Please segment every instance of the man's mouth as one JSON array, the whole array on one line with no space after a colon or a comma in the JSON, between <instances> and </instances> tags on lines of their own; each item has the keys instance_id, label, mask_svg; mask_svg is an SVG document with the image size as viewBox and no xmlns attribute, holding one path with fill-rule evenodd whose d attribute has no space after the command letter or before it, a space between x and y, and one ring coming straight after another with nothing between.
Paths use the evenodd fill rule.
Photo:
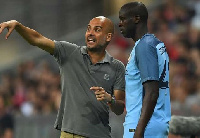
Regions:
<instances>
[{"instance_id":1,"label":"man's mouth","mask_svg":"<svg viewBox=\"0 0 200 138\"><path fill-rule=\"evenodd\" d=\"M95 40L90 38L89 40L88 38L88 42L95 42Z\"/></svg>"},{"instance_id":2,"label":"man's mouth","mask_svg":"<svg viewBox=\"0 0 200 138\"><path fill-rule=\"evenodd\" d=\"M120 29L120 31L123 35L124 30L122 29Z\"/></svg>"},{"instance_id":3,"label":"man's mouth","mask_svg":"<svg viewBox=\"0 0 200 138\"><path fill-rule=\"evenodd\" d=\"M87 41L88 43L92 43L96 42L96 39L94 38L88 38Z\"/></svg>"}]
</instances>

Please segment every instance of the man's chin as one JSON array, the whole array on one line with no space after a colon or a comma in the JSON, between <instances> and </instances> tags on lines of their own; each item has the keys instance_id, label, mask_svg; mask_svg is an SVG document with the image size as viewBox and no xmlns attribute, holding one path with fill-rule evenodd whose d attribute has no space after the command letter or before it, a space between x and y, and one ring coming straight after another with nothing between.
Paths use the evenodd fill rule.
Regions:
<instances>
[{"instance_id":1,"label":"man's chin","mask_svg":"<svg viewBox=\"0 0 200 138\"><path fill-rule=\"evenodd\" d=\"M126 38L132 38L132 37L124 33L122 33L123 37Z\"/></svg>"},{"instance_id":2,"label":"man's chin","mask_svg":"<svg viewBox=\"0 0 200 138\"><path fill-rule=\"evenodd\" d=\"M93 46L87 46L87 50L91 52L97 52L101 51L101 47Z\"/></svg>"},{"instance_id":3,"label":"man's chin","mask_svg":"<svg viewBox=\"0 0 200 138\"><path fill-rule=\"evenodd\" d=\"M87 45L87 48L90 49L95 49L95 46L93 45Z\"/></svg>"},{"instance_id":4,"label":"man's chin","mask_svg":"<svg viewBox=\"0 0 200 138\"><path fill-rule=\"evenodd\" d=\"M87 46L87 50L91 52L97 52L98 50L98 48Z\"/></svg>"},{"instance_id":5,"label":"man's chin","mask_svg":"<svg viewBox=\"0 0 200 138\"><path fill-rule=\"evenodd\" d=\"M126 38L127 37L125 32L121 31L121 35Z\"/></svg>"},{"instance_id":6,"label":"man's chin","mask_svg":"<svg viewBox=\"0 0 200 138\"><path fill-rule=\"evenodd\" d=\"M86 43L87 47L91 48L96 47L96 43L88 43L90 42Z\"/></svg>"}]
</instances>

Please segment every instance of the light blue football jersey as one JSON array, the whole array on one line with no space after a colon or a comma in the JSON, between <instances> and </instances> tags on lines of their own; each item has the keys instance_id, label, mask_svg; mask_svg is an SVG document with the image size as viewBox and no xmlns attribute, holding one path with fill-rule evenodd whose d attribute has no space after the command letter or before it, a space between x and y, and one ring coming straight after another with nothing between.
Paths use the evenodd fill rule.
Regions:
<instances>
[{"instance_id":1,"label":"light blue football jersey","mask_svg":"<svg viewBox=\"0 0 200 138\"><path fill-rule=\"evenodd\" d=\"M152 127L151 122L155 127L155 122L162 123L164 124L169 122L171 117L170 93L169 90L169 58L164 43L159 40L152 34L145 34L142 38L137 41L136 42L130 55L128 63L126 67L126 73L125 77L126 81L126 109L127 113L125 118L124 127L124 138L128 138L128 134L125 133L131 133L130 130L135 129L138 123L141 113L142 104L145 93L144 88L142 84L149 80L154 80L159 81L159 97L152 116L146 128ZM165 128L162 129L165 131ZM158 129L159 131L159 126Z\"/></svg>"}]
</instances>

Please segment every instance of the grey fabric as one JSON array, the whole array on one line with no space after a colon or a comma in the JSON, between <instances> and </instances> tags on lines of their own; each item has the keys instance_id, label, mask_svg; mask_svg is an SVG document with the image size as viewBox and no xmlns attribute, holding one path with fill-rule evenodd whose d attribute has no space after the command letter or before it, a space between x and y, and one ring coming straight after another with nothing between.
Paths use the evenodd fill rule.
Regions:
<instances>
[{"instance_id":1,"label":"grey fabric","mask_svg":"<svg viewBox=\"0 0 200 138\"><path fill-rule=\"evenodd\" d=\"M108 93L112 94L114 89L124 90L125 85L124 74L125 70L124 66L121 62L117 60L112 57L107 53L104 59L100 62L94 65L91 62L85 46L77 46L77 45L62 41L55 41L55 50L53 55L57 61L59 65L61 77L61 88L62 94L60 108L58 112L56 121L54 127L59 130L68 132L84 136L91 138L110 138L109 113L109 108L106 101L97 101L96 97L93 91L90 90L90 87L95 86L99 86L104 88Z\"/></svg>"},{"instance_id":2,"label":"grey fabric","mask_svg":"<svg viewBox=\"0 0 200 138\"><path fill-rule=\"evenodd\" d=\"M200 136L200 117L193 117L177 116L173 115L169 124L170 124L169 131L171 133L175 135L186 136Z\"/></svg>"}]
</instances>

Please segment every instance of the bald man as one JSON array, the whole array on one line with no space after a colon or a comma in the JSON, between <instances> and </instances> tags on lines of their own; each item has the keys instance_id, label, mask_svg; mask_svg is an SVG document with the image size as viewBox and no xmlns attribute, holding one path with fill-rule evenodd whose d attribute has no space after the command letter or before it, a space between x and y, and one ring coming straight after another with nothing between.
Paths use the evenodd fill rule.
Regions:
<instances>
[{"instance_id":1,"label":"bald man","mask_svg":"<svg viewBox=\"0 0 200 138\"><path fill-rule=\"evenodd\" d=\"M32 45L40 48L51 54L55 58L59 65L61 80L61 86L62 94L60 106L54 127L59 130L61 130L61 138L70 138L72 137L83 138L87 137L92 138L110 138L111 129L109 125L109 107L115 114L119 115L122 114L124 110L125 86L125 68L122 62L119 61L110 56L105 49L113 37L114 29L113 21L103 16L93 18L89 23L85 35L86 46L78 46L75 44L63 41L53 41L43 36L34 30L29 28L14 20L4 22L0 24L0 34L6 27L8 31L5 38L7 39L14 29L27 41Z\"/></svg>"}]
</instances>

